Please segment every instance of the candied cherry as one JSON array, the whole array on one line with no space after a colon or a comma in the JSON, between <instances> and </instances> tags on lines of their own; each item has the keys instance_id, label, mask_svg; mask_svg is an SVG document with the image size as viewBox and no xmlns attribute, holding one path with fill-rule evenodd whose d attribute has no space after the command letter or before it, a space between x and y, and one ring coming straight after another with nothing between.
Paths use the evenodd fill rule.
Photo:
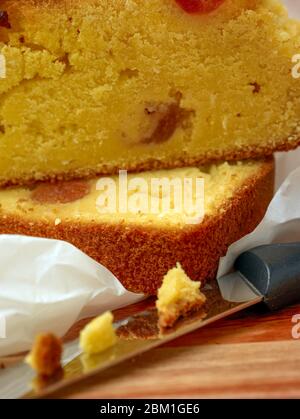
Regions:
<instances>
[{"instance_id":1,"label":"candied cherry","mask_svg":"<svg viewBox=\"0 0 300 419\"><path fill-rule=\"evenodd\" d=\"M188 13L193 14L204 14L209 13L217 9L225 0L175 0L178 5L184 10Z\"/></svg>"}]
</instances>

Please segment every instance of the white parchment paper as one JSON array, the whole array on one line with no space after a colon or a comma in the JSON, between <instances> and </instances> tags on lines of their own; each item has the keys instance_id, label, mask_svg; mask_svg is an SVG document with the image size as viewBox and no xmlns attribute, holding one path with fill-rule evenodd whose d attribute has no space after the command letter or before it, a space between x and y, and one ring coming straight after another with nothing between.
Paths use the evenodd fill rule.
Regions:
<instances>
[{"instance_id":1,"label":"white parchment paper","mask_svg":"<svg viewBox=\"0 0 300 419\"><path fill-rule=\"evenodd\" d=\"M0 315L2 327L0 341L0 356L18 352L29 349L36 334L43 331L51 331L62 337L78 319L96 315L106 310L112 310L141 300L144 296L128 292L111 272L70 244L62 241L9 235L0 235Z\"/></svg>"},{"instance_id":2,"label":"white parchment paper","mask_svg":"<svg viewBox=\"0 0 300 419\"><path fill-rule=\"evenodd\" d=\"M231 271L235 260L242 252L263 244L276 243L293 242L300 241L300 150L284 154L280 154L276 156L277 164L277 191L272 201L264 218L258 227L251 233L232 245L230 247L225 257L221 259L218 274L219 278ZM244 301L241 297L242 291L237 281L234 289L230 288L226 286L226 281L219 281L221 292L224 298L231 301L238 302ZM283 177L284 182L280 185ZM298 167L293 170L296 165Z\"/></svg>"}]
</instances>

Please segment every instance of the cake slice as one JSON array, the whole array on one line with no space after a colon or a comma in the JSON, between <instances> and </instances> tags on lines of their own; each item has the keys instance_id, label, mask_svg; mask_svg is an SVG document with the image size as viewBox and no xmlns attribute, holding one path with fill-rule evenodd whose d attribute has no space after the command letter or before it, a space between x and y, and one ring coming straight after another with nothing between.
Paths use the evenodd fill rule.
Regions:
<instances>
[{"instance_id":1,"label":"cake slice","mask_svg":"<svg viewBox=\"0 0 300 419\"><path fill-rule=\"evenodd\" d=\"M119 193L124 193L124 188L120 188L120 176L115 177L54 183L42 183L28 187L12 187L0 190L0 234L20 234L65 240L73 244L112 271L125 287L132 291L155 294L160 286L164 275L179 262L189 277L202 283L215 277L220 256L224 255L229 245L255 228L262 218L272 197L274 169L273 160L218 164L208 167L193 167L128 175L127 201L127 213L122 205L124 200ZM164 187L157 189L152 188L152 181L157 179L171 182L178 181L177 186L190 179L193 187L190 194L195 202L201 206L201 189L198 197L197 180L204 181L204 214L193 207L184 206L180 209L170 186L169 191ZM109 193L105 185L115 185ZM147 190L139 188L137 181L144 186ZM162 205L169 198L169 207ZM153 202L160 205L151 207Z\"/></svg>"},{"instance_id":2,"label":"cake slice","mask_svg":"<svg viewBox=\"0 0 300 419\"><path fill-rule=\"evenodd\" d=\"M0 79L0 184L25 184L33 180L78 178L92 175L117 173L120 168L133 171L203 164L218 160L235 160L270 155L276 150L287 150L298 146L300 137L300 81L291 76L296 63L291 60L300 52L300 24L288 18L287 12L278 0L56 0L43 1L25 0L2 0L0 19L0 49L6 60L6 79Z\"/></svg>"}]
</instances>

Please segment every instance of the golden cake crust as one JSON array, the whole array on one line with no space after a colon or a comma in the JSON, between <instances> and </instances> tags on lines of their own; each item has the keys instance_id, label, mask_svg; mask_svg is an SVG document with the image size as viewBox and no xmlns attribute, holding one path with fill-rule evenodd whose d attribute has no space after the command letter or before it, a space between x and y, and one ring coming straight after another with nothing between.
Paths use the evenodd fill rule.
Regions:
<instances>
[{"instance_id":1,"label":"golden cake crust","mask_svg":"<svg viewBox=\"0 0 300 419\"><path fill-rule=\"evenodd\" d=\"M65 222L58 225L48 222L36 222L32 223L19 217L4 214L0 214L0 234L20 234L65 240L73 244L112 271L125 287L132 291L150 294L155 294L161 285L163 276L179 261L189 277L203 283L215 277L218 266L219 258L225 254L229 245L254 229L263 217L273 194L274 176L274 163L271 159L265 161L256 175L245 183L217 216L206 217L202 223L196 226L188 225L181 229L175 228L153 228L141 226L127 225L123 223L116 224L78 223Z\"/></svg>"}]
</instances>

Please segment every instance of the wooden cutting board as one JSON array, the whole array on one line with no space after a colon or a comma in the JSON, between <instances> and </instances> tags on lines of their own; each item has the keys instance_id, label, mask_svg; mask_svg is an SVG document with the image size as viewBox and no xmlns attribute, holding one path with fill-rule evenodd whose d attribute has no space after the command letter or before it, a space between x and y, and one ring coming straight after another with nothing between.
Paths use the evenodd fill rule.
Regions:
<instances>
[{"instance_id":1,"label":"wooden cutting board","mask_svg":"<svg viewBox=\"0 0 300 419\"><path fill-rule=\"evenodd\" d=\"M77 384L72 387L55 394L55 397L80 398L224 398L296 397L300 399L300 339L292 338L292 329L295 325L292 321L293 316L300 313L300 304L276 313L267 313L260 307L254 307L244 312L216 323L150 352L125 364L115 367L97 376ZM144 307L145 302L137 306L116 311L117 320ZM70 332L69 337L75 337L82 326L81 322ZM298 329L300 335L300 325Z\"/></svg>"}]
</instances>

